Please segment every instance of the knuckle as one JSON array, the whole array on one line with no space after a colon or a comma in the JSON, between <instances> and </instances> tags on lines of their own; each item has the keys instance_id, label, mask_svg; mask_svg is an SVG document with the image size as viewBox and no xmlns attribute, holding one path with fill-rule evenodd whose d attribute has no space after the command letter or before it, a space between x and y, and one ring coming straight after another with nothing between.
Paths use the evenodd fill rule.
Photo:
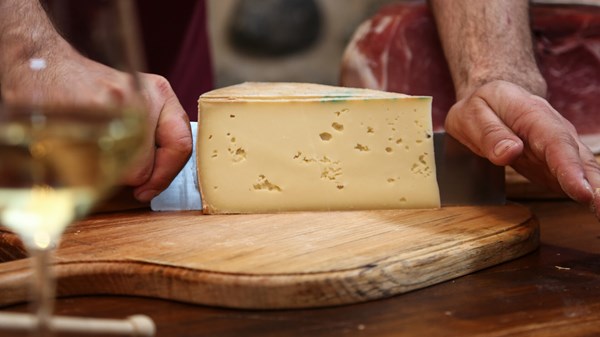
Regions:
<instances>
[{"instance_id":1,"label":"knuckle","mask_svg":"<svg viewBox=\"0 0 600 337\"><path fill-rule=\"evenodd\" d=\"M556 134L556 137L555 142L561 143L566 145L567 146L572 148L578 152L579 152L580 149L580 145L578 141L570 132L564 131Z\"/></svg>"},{"instance_id":2,"label":"knuckle","mask_svg":"<svg viewBox=\"0 0 600 337\"><path fill-rule=\"evenodd\" d=\"M483 139L495 138L500 137L504 134L506 133L506 127L497 123L489 122L481 126L481 135Z\"/></svg>"},{"instance_id":3,"label":"knuckle","mask_svg":"<svg viewBox=\"0 0 600 337\"><path fill-rule=\"evenodd\" d=\"M483 99L477 96L472 96L468 98L453 105L447 115L445 123L447 124L446 127L459 127L467 123L476 123L477 117L479 115L481 110L485 108L486 103Z\"/></svg>"},{"instance_id":4,"label":"knuckle","mask_svg":"<svg viewBox=\"0 0 600 337\"><path fill-rule=\"evenodd\" d=\"M174 140L174 146L173 148L180 153L187 156L191 155L193 147L193 140L190 134L185 136L179 137L178 138Z\"/></svg>"},{"instance_id":5,"label":"knuckle","mask_svg":"<svg viewBox=\"0 0 600 337\"><path fill-rule=\"evenodd\" d=\"M588 158L583 161L583 166L585 170L585 171L600 175L600 165L594 157L590 157L592 158Z\"/></svg>"},{"instance_id":6,"label":"knuckle","mask_svg":"<svg viewBox=\"0 0 600 337\"><path fill-rule=\"evenodd\" d=\"M162 174L154 176L152 181L151 183L153 187L153 189L159 190L163 190L167 188L170 184L174 178L176 174L168 174L164 173L166 174Z\"/></svg>"},{"instance_id":7,"label":"knuckle","mask_svg":"<svg viewBox=\"0 0 600 337\"><path fill-rule=\"evenodd\" d=\"M150 180L153 171L151 165L147 165L143 167L135 169L128 174L125 180L125 184L132 186L140 186Z\"/></svg>"},{"instance_id":8,"label":"knuckle","mask_svg":"<svg viewBox=\"0 0 600 337\"><path fill-rule=\"evenodd\" d=\"M511 129L519 131L523 135L530 135L537 138L538 137L545 138L552 135L552 130L556 130L556 132L561 133L565 131L572 133L567 127L571 124L567 122L552 108L548 102L543 99L533 95L530 99L519 100L514 102L513 111L517 112L512 120L510 124Z\"/></svg>"},{"instance_id":9,"label":"knuckle","mask_svg":"<svg viewBox=\"0 0 600 337\"><path fill-rule=\"evenodd\" d=\"M542 113L548 116L556 117L560 116L553 108L548 101L538 96L530 95L527 100L522 100L520 103L519 110L531 113L537 112L538 113Z\"/></svg>"},{"instance_id":10,"label":"knuckle","mask_svg":"<svg viewBox=\"0 0 600 337\"><path fill-rule=\"evenodd\" d=\"M160 134L156 137L157 147L164 149L168 149L168 151L174 151L178 154L187 156L191 154L193 147L193 138L190 130L189 129L173 131L175 130L167 125L163 125L158 128L161 129L156 131Z\"/></svg>"},{"instance_id":11,"label":"knuckle","mask_svg":"<svg viewBox=\"0 0 600 337\"><path fill-rule=\"evenodd\" d=\"M158 92L158 93L164 97L170 96L172 92L172 88L169 82L165 77L158 75L152 75L152 81L154 86Z\"/></svg>"}]
</instances>

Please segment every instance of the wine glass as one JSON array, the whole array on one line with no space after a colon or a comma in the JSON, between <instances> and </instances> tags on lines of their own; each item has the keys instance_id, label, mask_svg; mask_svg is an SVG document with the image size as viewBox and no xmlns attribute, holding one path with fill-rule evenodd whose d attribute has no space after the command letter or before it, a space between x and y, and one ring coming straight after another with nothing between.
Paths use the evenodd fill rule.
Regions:
<instances>
[{"instance_id":1,"label":"wine glass","mask_svg":"<svg viewBox=\"0 0 600 337\"><path fill-rule=\"evenodd\" d=\"M27 33L20 42L18 58L2 71L2 101L0 107L0 222L19 236L32 258L34 271L32 286L38 329L42 335L49 333L55 289L50 266L52 253L57 247L64 229L72 222L85 216L96 203L107 196L126 170L140 148L145 136L145 106L137 73L142 63L133 2L128 0L21 0L16 2L15 16L19 15L18 9L27 12L27 22L14 21L10 31L16 34L23 28ZM0 46L11 51L10 40L7 46Z\"/></svg>"}]
</instances>

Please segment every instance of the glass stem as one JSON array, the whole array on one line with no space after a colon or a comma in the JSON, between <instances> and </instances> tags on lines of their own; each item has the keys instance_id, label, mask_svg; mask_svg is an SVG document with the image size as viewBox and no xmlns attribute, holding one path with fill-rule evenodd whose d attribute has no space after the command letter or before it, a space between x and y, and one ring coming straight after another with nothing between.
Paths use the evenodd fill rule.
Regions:
<instances>
[{"instance_id":1,"label":"glass stem","mask_svg":"<svg viewBox=\"0 0 600 337\"><path fill-rule=\"evenodd\" d=\"M53 249L33 249L31 253L34 272L32 286L33 304L37 319L37 326L34 332L34 336L39 337L47 337L52 335L51 324L50 324L54 306L55 292L55 281L51 270Z\"/></svg>"}]
</instances>

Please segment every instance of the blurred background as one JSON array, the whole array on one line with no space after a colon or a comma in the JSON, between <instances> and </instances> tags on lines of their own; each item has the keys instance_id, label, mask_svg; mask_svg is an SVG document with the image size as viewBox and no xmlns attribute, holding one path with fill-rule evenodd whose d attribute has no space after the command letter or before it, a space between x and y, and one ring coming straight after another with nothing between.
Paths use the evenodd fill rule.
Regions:
<instances>
[{"instance_id":1,"label":"blurred background","mask_svg":"<svg viewBox=\"0 0 600 337\"><path fill-rule=\"evenodd\" d=\"M345 47L358 25L384 5L399 0L230 0L208 0L209 38L211 45L215 88L250 80L255 81L293 81L338 84L341 58Z\"/></svg>"},{"instance_id":2,"label":"blurred background","mask_svg":"<svg viewBox=\"0 0 600 337\"><path fill-rule=\"evenodd\" d=\"M179 0L170 5L161 0L138 0L148 71L163 75L169 80L181 103L192 119L196 117L198 96L208 90L248 81L277 81L306 82L339 85L342 57L347 46L360 24L387 5L400 2L423 2L427 0ZM434 110L446 112L453 101L454 96L449 73L443 63L443 55L437 42L437 36L429 23L417 19L411 37L421 54L408 68L414 74L393 75L402 80L390 82L396 86L386 86L378 82L373 85L372 79L345 68L346 79L356 77L360 83L344 81L344 85L375 88L412 94L437 95L438 108L434 102ZM542 30L548 33L541 39L546 42L559 23L564 28L580 26L562 22L542 24ZM600 0L533 0L534 3L560 3L599 4ZM420 86L423 67L436 79ZM574 30L572 41L587 40L587 31L581 34ZM369 71L368 67L355 57L351 65ZM374 32L387 29L391 31L395 29L383 26L372 27ZM582 43L582 53L596 50ZM566 88L571 92L579 99L577 90ZM591 32L595 28L580 27ZM541 50L545 56L552 55ZM538 48L547 48L540 43Z\"/></svg>"}]
</instances>

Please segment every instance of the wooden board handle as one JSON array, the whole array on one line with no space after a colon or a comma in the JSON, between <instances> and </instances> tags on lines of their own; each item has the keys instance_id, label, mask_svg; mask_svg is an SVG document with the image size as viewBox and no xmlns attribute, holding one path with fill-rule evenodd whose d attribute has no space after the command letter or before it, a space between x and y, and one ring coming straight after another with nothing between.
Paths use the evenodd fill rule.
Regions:
<instances>
[{"instance_id":1,"label":"wooden board handle","mask_svg":"<svg viewBox=\"0 0 600 337\"><path fill-rule=\"evenodd\" d=\"M51 331L55 332L77 334L93 334L114 335L129 336L150 337L155 335L156 328L152 319L144 315L134 315L122 320L114 319L85 318L61 316L53 316L50 320L50 327ZM34 331L37 325L37 320L35 316L30 314L3 312L0 315L0 330L11 331Z\"/></svg>"}]
</instances>

